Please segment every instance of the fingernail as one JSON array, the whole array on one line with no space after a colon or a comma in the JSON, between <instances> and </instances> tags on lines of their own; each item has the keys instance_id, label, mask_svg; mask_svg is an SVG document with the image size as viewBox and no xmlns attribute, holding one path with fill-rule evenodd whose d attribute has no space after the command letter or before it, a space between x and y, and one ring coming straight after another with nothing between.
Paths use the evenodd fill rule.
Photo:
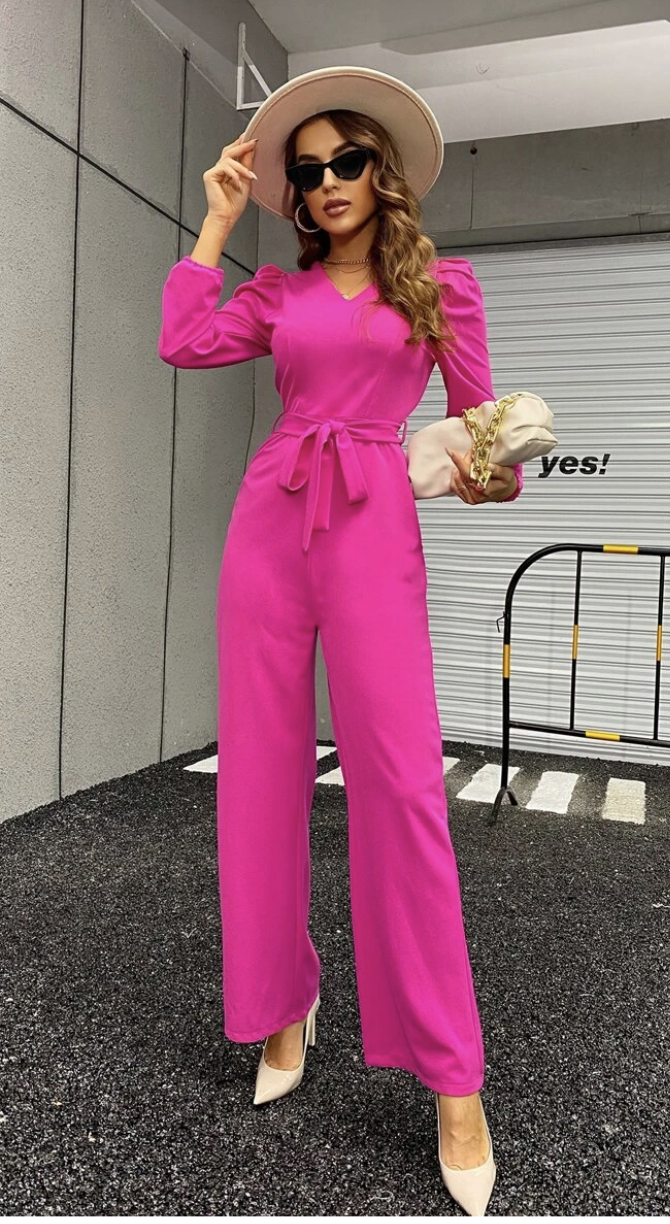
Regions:
<instances>
[{"instance_id":1,"label":"fingernail","mask_svg":"<svg viewBox=\"0 0 670 1224\"><path fill-rule=\"evenodd\" d=\"M256 180L258 179L258 177L252 170L251 172L251 177Z\"/></svg>"}]
</instances>

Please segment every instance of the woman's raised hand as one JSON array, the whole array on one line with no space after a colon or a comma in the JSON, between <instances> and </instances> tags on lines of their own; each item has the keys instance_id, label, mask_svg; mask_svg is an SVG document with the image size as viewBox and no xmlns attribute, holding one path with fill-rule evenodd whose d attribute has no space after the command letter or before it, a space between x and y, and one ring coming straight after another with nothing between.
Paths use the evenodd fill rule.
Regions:
<instances>
[{"instance_id":1,"label":"woman's raised hand","mask_svg":"<svg viewBox=\"0 0 670 1224\"><path fill-rule=\"evenodd\" d=\"M257 140L239 140L224 147L221 156L215 165L204 172L203 177L208 207L208 216L233 226L242 214L248 201L251 189L251 181L257 178L253 171L253 161Z\"/></svg>"}]
</instances>

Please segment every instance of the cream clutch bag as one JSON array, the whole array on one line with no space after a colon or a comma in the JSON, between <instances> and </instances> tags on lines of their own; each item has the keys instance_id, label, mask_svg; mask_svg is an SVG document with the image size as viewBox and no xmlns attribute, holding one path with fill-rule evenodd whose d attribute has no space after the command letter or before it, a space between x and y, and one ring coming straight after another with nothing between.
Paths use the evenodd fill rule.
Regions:
<instances>
[{"instance_id":1,"label":"cream clutch bag","mask_svg":"<svg viewBox=\"0 0 670 1224\"><path fill-rule=\"evenodd\" d=\"M558 444L553 432L553 413L542 398L524 390L495 401L485 401L477 407L465 409L462 416L443 419L417 431L410 438L407 450L409 476L415 499L453 495L452 476L456 469L445 448L461 453L473 450L470 477L486 488L491 475L490 462L511 467L548 453Z\"/></svg>"}]
</instances>

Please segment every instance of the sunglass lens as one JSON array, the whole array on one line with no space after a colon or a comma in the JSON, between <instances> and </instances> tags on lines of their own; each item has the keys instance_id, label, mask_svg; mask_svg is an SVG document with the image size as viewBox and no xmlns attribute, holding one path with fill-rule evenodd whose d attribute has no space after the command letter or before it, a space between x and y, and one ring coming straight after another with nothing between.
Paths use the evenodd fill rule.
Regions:
<instances>
[{"instance_id":1,"label":"sunglass lens","mask_svg":"<svg viewBox=\"0 0 670 1224\"><path fill-rule=\"evenodd\" d=\"M367 152L364 150L355 150L343 154L334 161L333 167L338 177L347 180L352 180L360 177L365 167L367 159Z\"/></svg>"},{"instance_id":2,"label":"sunglass lens","mask_svg":"<svg viewBox=\"0 0 670 1224\"><path fill-rule=\"evenodd\" d=\"M301 191L309 191L314 189L321 183L323 176L323 172L320 165L304 164L306 165L296 165L287 169L286 173L289 181Z\"/></svg>"}]
</instances>

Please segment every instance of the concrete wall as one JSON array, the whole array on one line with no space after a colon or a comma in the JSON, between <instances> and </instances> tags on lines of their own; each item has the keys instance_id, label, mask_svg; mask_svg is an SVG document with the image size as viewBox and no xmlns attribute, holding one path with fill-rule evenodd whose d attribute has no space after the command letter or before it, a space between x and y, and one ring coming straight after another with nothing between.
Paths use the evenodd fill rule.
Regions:
<instances>
[{"instance_id":1,"label":"concrete wall","mask_svg":"<svg viewBox=\"0 0 670 1224\"><path fill-rule=\"evenodd\" d=\"M215 596L221 552L232 503L246 464L254 421L254 363L217 371L177 372L157 358L161 289L170 266L192 248L207 207L201 175L248 123L248 114L236 111L234 91L238 20L246 19L255 58L272 89L287 78L287 57L246 1L224 5L198 0L180 6L183 16L199 20L217 47L182 29L177 16L148 0L143 8L124 0L2 0L3 53L0 62L0 137L3 357L0 367L0 603L0 819L212 741L216 735ZM224 298L257 267L257 212L250 208L226 246Z\"/></svg>"}]
</instances>

